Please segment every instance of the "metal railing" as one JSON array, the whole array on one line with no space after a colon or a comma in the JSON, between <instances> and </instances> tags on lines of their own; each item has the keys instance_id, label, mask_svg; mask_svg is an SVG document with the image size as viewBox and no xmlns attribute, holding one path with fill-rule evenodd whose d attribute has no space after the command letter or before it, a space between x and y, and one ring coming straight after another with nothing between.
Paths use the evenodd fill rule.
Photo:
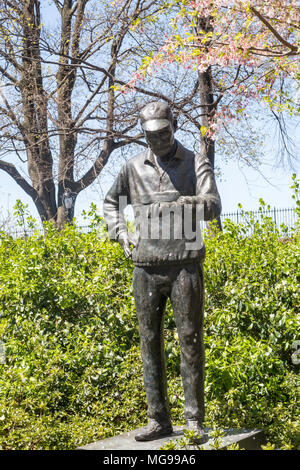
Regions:
<instances>
[{"instance_id":1,"label":"metal railing","mask_svg":"<svg viewBox=\"0 0 300 470\"><path fill-rule=\"evenodd\" d=\"M280 208L272 207L274 208L267 209L261 208L261 210L251 211L243 211L239 210L235 212L221 214L221 221L224 222L226 218L232 220L234 223L248 225L250 220L254 220L256 222L261 222L263 218L267 217L273 221L279 231L284 234L288 236L292 234L293 229L296 225L297 215L294 208Z\"/></svg>"},{"instance_id":2,"label":"metal railing","mask_svg":"<svg viewBox=\"0 0 300 470\"><path fill-rule=\"evenodd\" d=\"M261 222L262 216L267 217L272 219L279 231L287 236L291 235L296 224L297 216L294 208L277 208L275 207L271 209L264 209L256 211L245 211L239 210L235 212L221 214L221 220L223 227L225 219L229 219L235 223L251 226L249 223L250 219L254 220L256 222ZM37 232L43 235L43 228L34 231L29 229L20 229L19 227L15 229L11 228L6 232L14 238L26 238ZM87 225L82 226L77 226L78 230L83 233L91 232L91 227ZM204 222L201 224L203 229L206 227Z\"/></svg>"},{"instance_id":3,"label":"metal railing","mask_svg":"<svg viewBox=\"0 0 300 470\"><path fill-rule=\"evenodd\" d=\"M226 213L221 215L221 219L222 221L228 218L236 223L245 222L245 219L249 216L246 214L250 213L253 214L254 218L259 221L261 215L272 218L275 223L277 227L280 227L282 223L290 227L294 227L296 220L296 214L294 208L278 208L274 207L274 208L268 210L254 211L249 211L245 213L241 211L238 211L230 213Z\"/></svg>"}]
</instances>

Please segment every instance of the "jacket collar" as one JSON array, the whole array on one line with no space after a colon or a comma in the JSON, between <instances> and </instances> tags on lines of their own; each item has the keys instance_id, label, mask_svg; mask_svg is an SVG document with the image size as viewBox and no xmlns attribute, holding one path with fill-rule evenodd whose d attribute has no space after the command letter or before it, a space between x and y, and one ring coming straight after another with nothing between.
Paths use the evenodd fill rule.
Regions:
<instances>
[{"instance_id":1,"label":"jacket collar","mask_svg":"<svg viewBox=\"0 0 300 470\"><path fill-rule=\"evenodd\" d=\"M151 150L152 149L148 148L145 153L147 153L145 155L144 164L149 163L156 166L157 165L156 160L157 157L154 154ZM172 158L172 160L174 159L183 160L184 158L184 148L181 143L176 140L177 144L177 150L175 154Z\"/></svg>"}]
</instances>

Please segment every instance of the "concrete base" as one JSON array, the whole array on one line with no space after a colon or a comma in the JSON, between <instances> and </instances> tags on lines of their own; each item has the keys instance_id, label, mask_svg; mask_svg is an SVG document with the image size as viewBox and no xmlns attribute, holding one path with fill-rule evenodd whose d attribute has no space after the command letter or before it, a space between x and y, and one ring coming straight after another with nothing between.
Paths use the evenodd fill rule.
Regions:
<instances>
[{"instance_id":1,"label":"concrete base","mask_svg":"<svg viewBox=\"0 0 300 470\"><path fill-rule=\"evenodd\" d=\"M184 437L183 432L184 427L175 426L174 429L173 434L168 437L166 437L147 442L137 442L134 438L135 434L140 431L141 428L116 436L98 441L78 448L80 450L160 450L161 447L171 440L176 442ZM260 430L230 429L225 431L225 437L223 437L219 449L225 449L230 445L235 443L238 444L240 449L251 450L260 450L262 444L265 444L265 440L263 432ZM209 438L209 434L213 429L205 429L207 437L207 441L202 445L205 450L211 450L214 442L214 438ZM185 450L195 450L198 448L194 446L188 446Z\"/></svg>"}]
</instances>

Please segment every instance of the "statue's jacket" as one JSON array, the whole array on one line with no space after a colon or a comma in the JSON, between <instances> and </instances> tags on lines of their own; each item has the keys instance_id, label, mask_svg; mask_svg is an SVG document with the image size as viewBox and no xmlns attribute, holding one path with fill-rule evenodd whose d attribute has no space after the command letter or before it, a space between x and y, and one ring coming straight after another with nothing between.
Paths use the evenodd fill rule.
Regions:
<instances>
[{"instance_id":1,"label":"statue's jacket","mask_svg":"<svg viewBox=\"0 0 300 470\"><path fill-rule=\"evenodd\" d=\"M207 221L218 217L221 212L221 203L212 168L208 159L187 149L177 141L177 152L168 163L155 156L149 148L129 160L122 168L115 182L105 197L103 209L110 239L117 240L121 232L128 231L123 213L124 208L129 204L133 205L136 229L136 245L132 252L132 260L136 266L147 266L167 264L179 264L198 260L202 262L205 257L205 248L200 229L200 219ZM176 202L180 196L193 196L193 204L182 205Z\"/></svg>"}]
</instances>

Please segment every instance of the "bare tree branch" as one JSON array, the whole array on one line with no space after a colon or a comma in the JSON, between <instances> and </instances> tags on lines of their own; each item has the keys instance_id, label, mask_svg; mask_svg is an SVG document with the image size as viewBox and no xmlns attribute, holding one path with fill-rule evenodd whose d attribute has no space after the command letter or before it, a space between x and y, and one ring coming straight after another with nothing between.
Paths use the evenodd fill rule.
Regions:
<instances>
[{"instance_id":1,"label":"bare tree branch","mask_svg":"<svg viewBox=\"0 0 300 470\"><path fill-rule=\"evenodd\" d=\"M250 5L250 10L259 18L272 33L282 44L290 49L294 52L297 52L298 48L284 39L266 19L255 7L251 6Z\"/></svg>"}]
</instances>

